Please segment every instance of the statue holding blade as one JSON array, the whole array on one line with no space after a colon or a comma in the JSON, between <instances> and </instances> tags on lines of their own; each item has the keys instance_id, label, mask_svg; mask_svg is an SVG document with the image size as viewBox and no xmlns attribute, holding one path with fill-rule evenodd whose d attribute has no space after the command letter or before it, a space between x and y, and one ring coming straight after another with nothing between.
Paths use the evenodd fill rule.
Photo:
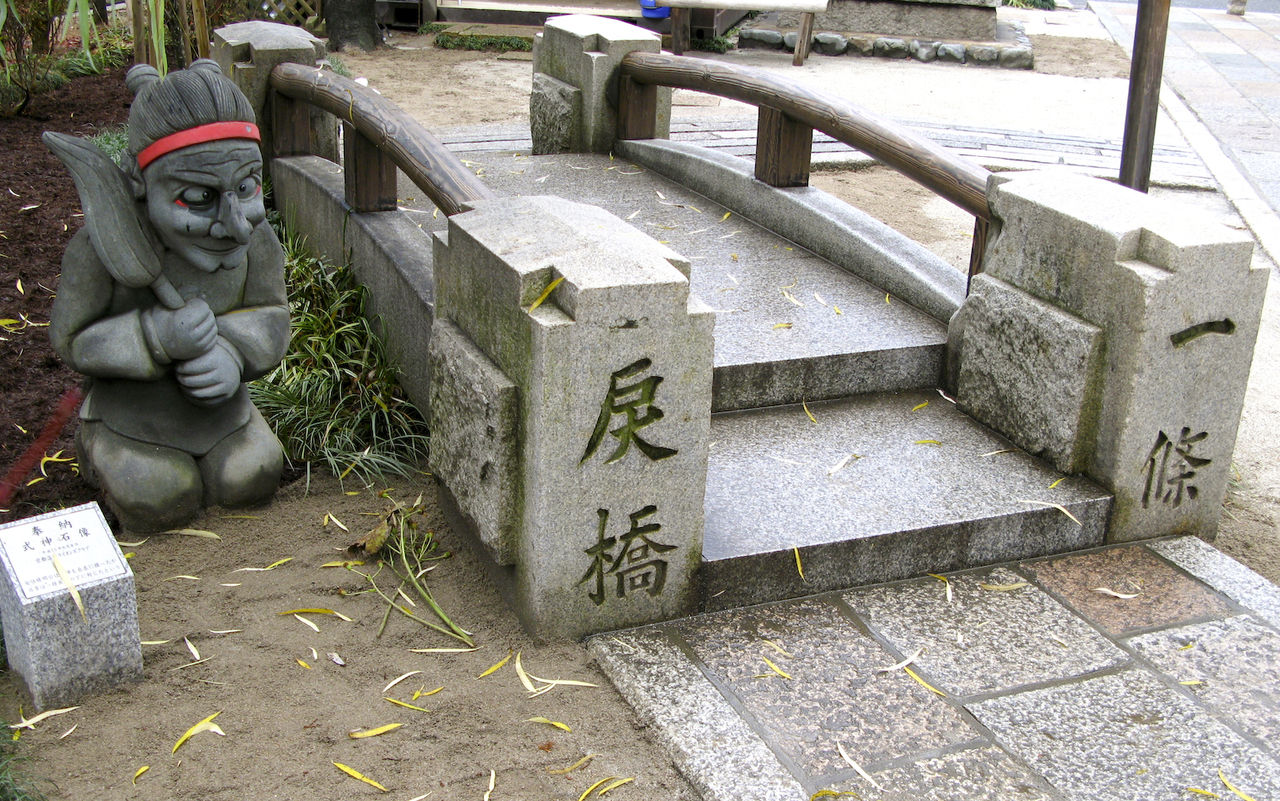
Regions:
<instances>
[{"instance_id":1,"label":"statue holding blade","mask_svg":"<svg viewBox=\"0 0 1280 801\"><path fill-rule=\"evenodd\" d=\"M136 98L130 110L125 164L119 168L89 140L46 131L44 141L72 172L85 216L85 226L68 244L50 328L54 348L71 367L91 378L76 442L83 475L101 489L126 530L155 531L183 525L206 505L243 506L267 500L277 488L283 461L281 445L250 400L243 383L265 374L281 360L290 338L282 247L265 219L259 134L250 102L211 60L202 60L162 78L148 65L133 66L126 79Z\"/></svg>"}]
</instances>

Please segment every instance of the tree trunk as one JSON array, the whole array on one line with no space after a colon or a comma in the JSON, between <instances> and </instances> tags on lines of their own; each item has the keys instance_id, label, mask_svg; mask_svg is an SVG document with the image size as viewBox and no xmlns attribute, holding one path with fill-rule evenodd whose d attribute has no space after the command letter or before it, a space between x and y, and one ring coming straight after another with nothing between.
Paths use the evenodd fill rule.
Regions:
<instances>
[{"instance_id":1,"label":"tree trunk","mask_svg":"<svg viewBox=\"0 0 1280 801\"><path fill-rule=\"evenodd\" d=\"M383 40L375 19L375 0L325 0L323 8L329 40L328 49L332 51L339 51L351 46L367 51L375 49Z\"/></svg>"}]
</instances>

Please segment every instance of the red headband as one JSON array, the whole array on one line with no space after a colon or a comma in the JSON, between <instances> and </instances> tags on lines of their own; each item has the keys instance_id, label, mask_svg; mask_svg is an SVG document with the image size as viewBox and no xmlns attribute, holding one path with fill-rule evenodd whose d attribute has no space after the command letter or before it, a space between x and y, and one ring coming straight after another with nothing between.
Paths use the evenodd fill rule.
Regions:
<instances>
[{"instance_id":1,"label":"red headband","mask_svg":"<svg viewBox=\"0 0 1280 801\"><path fill-rule=\"evenodd\" d=\"M210 123L183 130L157 140L137 154L137 161L140 169L144 169L155 160L171 152L198 144L225 139L247 139L261 142L261 137L258 127L252 123L240 121Z\"/></svg>"}]
</instances>

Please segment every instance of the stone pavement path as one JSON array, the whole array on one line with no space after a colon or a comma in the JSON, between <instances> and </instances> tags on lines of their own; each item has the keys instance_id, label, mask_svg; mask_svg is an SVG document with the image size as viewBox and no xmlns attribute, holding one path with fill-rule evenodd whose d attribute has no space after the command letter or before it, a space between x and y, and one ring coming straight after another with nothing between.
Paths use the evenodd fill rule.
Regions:
<instances>
[{"instance_id":1,"label":"stone pavement path","mask_svg":"<svg viewBox=\"0 0 1280 801\"><path fill-rule=\"evenodd\" d=\"M1173 801L1194 797L1280 799L1280 589L1193 537L1126 545L843 591L598 636L588 646L614 683L672 753L676 763L707 801L805 799L826 789L884 801L1035 799L1066 801Z\"/></svg>"},{"instance_id":2,"label":"stone pavement path","mask_svg":"<svg viewBox=\"0 0 1280 801\"><path fill-rule=\"evenodd\" d=\"M1229 163L1242 174L1247 185L1237 187L1213 162L1209 166L1263 245L1273 256L1280 251L1280 227L1275 216L1280 210L1280 15L1250 11L1243 16L1228 15L1223 2L1216 8L1171 8L1163 75L1166 88L1171 88L1221 149ZM1090 8L1115 40L1131 51L1138 6L1120 3L1090 2ZM1206 152L1205 143L1192 141L1192 146L1211 163L1213 153ZM1195 137L1175 114L1176 123L1191 140ZM1166 93L1163 105L1171 112L1177 112ZM1254 191L1263 203L1253 204Z\"/></svg>"}]
</instances>

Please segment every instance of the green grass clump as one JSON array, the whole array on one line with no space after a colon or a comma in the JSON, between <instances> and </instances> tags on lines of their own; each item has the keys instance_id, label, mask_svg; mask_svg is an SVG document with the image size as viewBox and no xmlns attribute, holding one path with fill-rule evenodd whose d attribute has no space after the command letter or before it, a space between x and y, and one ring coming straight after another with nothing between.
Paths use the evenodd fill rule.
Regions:
<instances>
[{"instance_id":1,"label":"green grass clump","mask_svg":"<svg viewBox=\"0 0 1280 801\"><path fill-rule=\"evenodd\" d=\"M250 384L250 395L281 441L289 459L295 462L322 462L339 478L352 474L367 482L380 475L408 475L425 463L429 440L425 422L398 385L398 370L389 359L371 321L364 316L366 293L346 268L336 268L306 253L297 237L284 236L291 314L291 342L284 359L270 374Z\"/></svg>"},{"instance_id":2,"label":"green grass clump","mask_svg":"<svg viewBox=\"0 0 1280 801\"><path fill-rule=\"evenodd\" d=\"M0 720L0 726L7 734L0 738L0 801L45 801L46 797L39 786L40 782L22 774L19 768L26 758L18 753L16 733L22 730L13 730L13 734L9 734L10 730Z\"/></svg>"},{"instance_id":3,"label":"green grass clump","mask_svg":"<svg viewBox=\"0 0 1280 801\"><path fill-rule=\"evenodd\" d=\"M440 32L434 40L434 44L443 49L505 52L510 51L532 51L532 44L528 39L512 36L464 35L448 32Z\"/></svg>"},{"instance_id":4,"label":"green grass clump","mask_svg":"<svg viewBox=\"0 0 1280 801\"><path fill-rule=\"evenodd\" d=\"M1046 10L1051 11L1056 9L1056 3L1052 0L1004 0L1005 5L1016 8L1033 9Z\"/></svg>"},{"instance_id":5,"label":"green grass clump","mask_svg":"<svg viewBox=\"0 0 1280 801\"><path fill-rule=\"evenodd\" d=\"M422 35L430 35L437 34L448 29L451 26L447 23L430 22L424 24L417 29L417 34Z\"/></svg>"},{"instance_id":6,"label":"green grass clump","mask_svg":"<svg viewBox=\"0 0 1280 801\"><path fill-rule=\"evenodd\" d=\"M128 141L128 129L126 125L119 125L101 129L91 137L92 141L102 150L118 165L127 147Z\"/></svg>"}]
</instances>

